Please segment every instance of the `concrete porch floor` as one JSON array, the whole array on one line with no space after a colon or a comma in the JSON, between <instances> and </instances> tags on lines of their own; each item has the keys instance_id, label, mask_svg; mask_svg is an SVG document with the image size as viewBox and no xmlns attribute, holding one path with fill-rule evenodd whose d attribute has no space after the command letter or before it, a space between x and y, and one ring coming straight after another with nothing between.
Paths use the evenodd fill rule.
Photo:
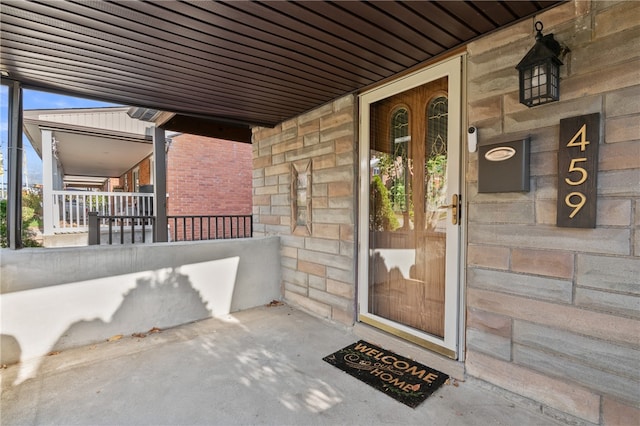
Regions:
<instances>
[{"instance_id":1,"label":"concrete porch floor","mask_svg":"<svg viewBox=\"0 0 640 426\"><path fill-rule=\"evenodd\" d=\"M358 340L352 329L342 328L284 305L276 307L262 307L153 333L144 338L125 336L118 340L68 350L28 363L10 366L1 371L2 387L0 421L1 425L59 424L72 425L188 425L192 424L225 425L243 424L286 425L373 425L381 424L426 425L563 425L529 406L506 398L505 394L480 381L470 380L444 385L416 409L409 408L323 361L323 357ZM34 367L34 377L15 384L20 368ZM395 347L385 347L402 355Z\"/></svg>"}]
</instances>

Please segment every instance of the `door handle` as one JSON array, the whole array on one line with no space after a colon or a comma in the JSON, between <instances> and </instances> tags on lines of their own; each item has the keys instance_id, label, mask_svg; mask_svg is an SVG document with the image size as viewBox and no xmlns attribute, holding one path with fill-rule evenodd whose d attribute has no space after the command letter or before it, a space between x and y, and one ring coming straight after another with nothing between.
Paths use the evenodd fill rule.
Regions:
<instances>
[{"instance_id":1,"label":"door handle","mask_svg":"<svg viewBox=\"0 0 640 426\"><path fill-rule=\"evenodd\" d=\"M452 214L451 218L453 226L458 224L459 198L458 194L453 194L452 197L452 203L448 205L441 206L441 208L451 208L452 210Z\"/></svg>"}]
</instances>

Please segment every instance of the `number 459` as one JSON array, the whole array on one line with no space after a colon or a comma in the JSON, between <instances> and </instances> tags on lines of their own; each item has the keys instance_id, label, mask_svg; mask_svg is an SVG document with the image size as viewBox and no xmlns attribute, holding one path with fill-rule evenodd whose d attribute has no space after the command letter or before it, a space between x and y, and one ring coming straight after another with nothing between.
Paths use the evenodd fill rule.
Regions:
<instances>
[{"instance_id":1,"label":"number 459","mask_svg":"<svg viewBox=\"0 0 640 426\"><path fill-rule=\"evenodd\" d=\"M580 151L585 151L586 147L590 142L586 140L586 131L587 127L585 123L572 138L567 145L567 147L580 147Z\"/></svg>"},{"instance_id":2,"label":"number 459","mask_svg":"<svg viewBox=\"0 0 640 426\"><path fill-rule=\"evenodd\" d=\"M565 178L565 182L570 185L575 186L579 185L583 183L587 180L588 176L587 170L581 167L576 166L576 163L581 162L586 162L588 158L576 158L571 160L569 167L568 172L578 172L581 174L581 178L576 181L573 181L568 178Z\"/></svg>"},{"instance_id":3,"label":"number 459","mask_svg":"<svg viewBox=\"0 0 640 426\"><path fill-rule=\"evenodd\" d=\"M565 204L569 207L574 209L568 218L573 218L580 210L584 206L586 202L586 196L579 192L570 192L565 198ZM578 197L579 201L575 204L572 200L573 197Z\"/></svg>"}]
</instances>

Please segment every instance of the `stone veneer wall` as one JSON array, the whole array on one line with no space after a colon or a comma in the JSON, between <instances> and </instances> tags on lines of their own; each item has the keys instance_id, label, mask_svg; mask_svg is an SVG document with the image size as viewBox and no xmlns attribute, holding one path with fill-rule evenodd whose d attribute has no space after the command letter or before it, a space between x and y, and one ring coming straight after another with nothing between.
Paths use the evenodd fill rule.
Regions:
<instances>
[{"instance_id":1,"label":"stone veneer wall","mask_svg":"<svg viewBox=\"0 0 640 426\"><path fill-rule=\"evenodd\" d=\"M468 123L478 126L480 144L513 140L531 135L531 190L527 193L477 194L477 154L468 154L466 165L467 232L466 299L467 317L465 366L469 374L512 392L513 396L552 415L577 424L631 424L638 419L640 372L640 61L640 2L569 2L468 45ZM256 128L253 135L253 191L255 235L281 235L283 292L287 301L314 313L347 324L353 323L355 300L355 263L354 230L357 208L355 193L356 159L356 120L355 97L348 96L270 129ZM599 166L597 229L572 229L555 227L559 119L600 111L603 124ZM572 50L561 69L561 101L528 109L518 103L516 64L534 44L534 21L542 20L545 34L552 33ZM299 169L312 161L312 223L310 236L292 230L291 170L295 163Z\"/></svg>"},{"instance_id":2,"label":"stone veneer wall","mask_svg":"<svg viewBox=\"0 0 640 426\"><path fill-rule=\"evenodd\" d=\"M273 128L255 128L253 134L253 207L255 236L281 235L281 252L283 292L286 301L321 316L346 324L353 324L355 316L355 250L354 241L356 202L355 191L356 159L356 114L354 95L349 95ZM303 170L311 163L311 208L310 233L303 227L292 228L291 185L292 168Z\"/></svg>"},{"instance_id":3,"label":"stone veneer wall","mask_svg":"<svg viewBox=\"0 0 640 426\"><path fill-rule=\"evenodd\" d=\"M638 424L640 418L640 265L640 2L583 1L567 3L468 45L468 121L479 128L479 144L518 139L531 134L531 192L524 193L477 194L477 153L469 155L467 166L468 207L467 300L467 372L534 402L551 415L599 424ZM603 123L599 153L597 227L593 229L556 228L557 155L560 118L599 112ZM552 33L572 50L561 67L560 102L529 108L519 104L517 73L514 67L534 43L534 21L543 21L545 34Z\"/></svg>"}]
</instances>

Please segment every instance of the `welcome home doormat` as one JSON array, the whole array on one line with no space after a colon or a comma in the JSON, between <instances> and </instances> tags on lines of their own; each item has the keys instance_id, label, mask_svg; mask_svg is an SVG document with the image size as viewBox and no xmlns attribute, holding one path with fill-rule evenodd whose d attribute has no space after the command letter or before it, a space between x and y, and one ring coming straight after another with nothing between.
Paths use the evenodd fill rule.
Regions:
<instances>
[{"instance_id":1,"label":"welcome home doormat","mask_svg":"<svg viewBox=\"0 0 640 426\"><path fill-rule=\"evenodd\" d=\"M447 375L416 362L361 340L323 358L323 360L397 400L413 408L418 406L448 379Z\"/></svg>"}]
</instances>

